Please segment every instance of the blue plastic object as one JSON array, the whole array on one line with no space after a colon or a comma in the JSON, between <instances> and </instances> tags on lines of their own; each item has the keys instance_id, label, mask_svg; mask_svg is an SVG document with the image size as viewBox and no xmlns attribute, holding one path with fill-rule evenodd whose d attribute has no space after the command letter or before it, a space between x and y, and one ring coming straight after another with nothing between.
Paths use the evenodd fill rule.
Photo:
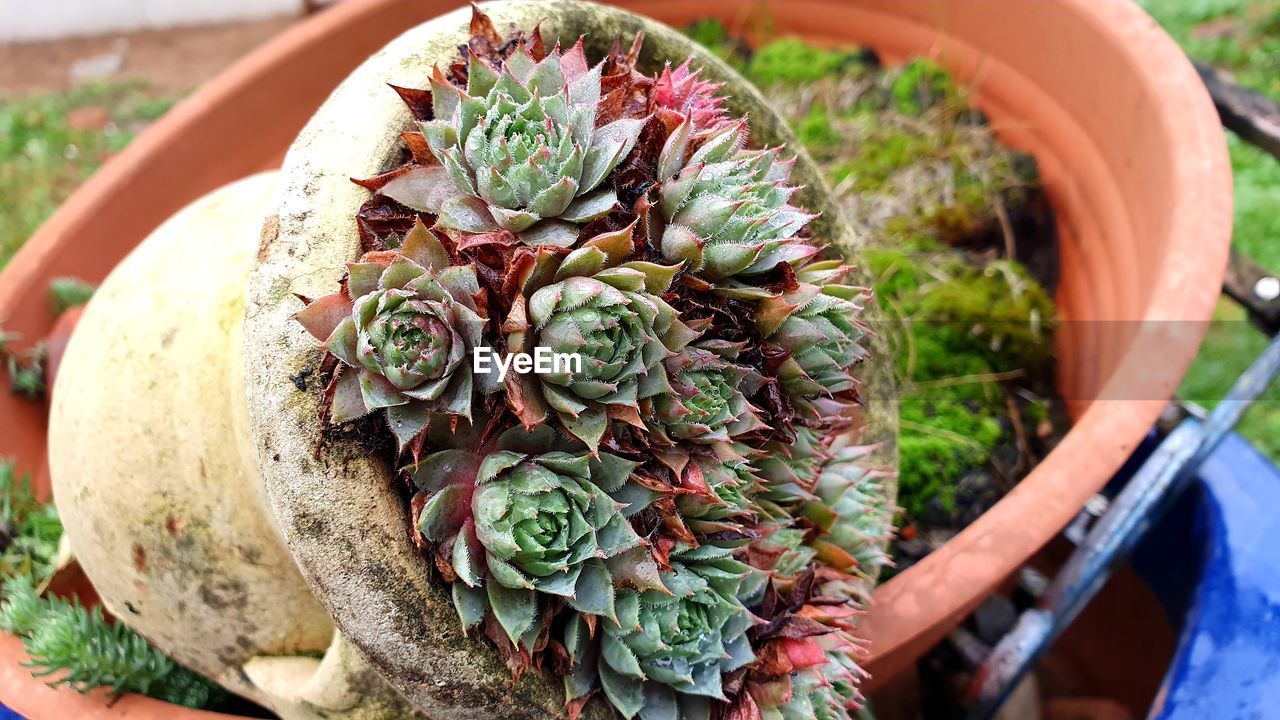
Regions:
<instances>
[{"instance_id":1,"label":"blue plastic object","mask_svg":"<svg viewBox=\"0 0 1280 720\"><path fill-rule=\"evenodd\" d=\"M26 720L24 718L12 710L0 703L0 720Z\"/></svg>"},{"instance_id":2,"label":"blue plastic object","mask_svg":"<svg viewBox=\"0 0 1280 720\"><path fill-rule=\"evenodd\" d=\"M1267 720L1280 717L1280 471L1234 433L1203 465L1200 472L1200 513L1193 526L1203 523L1206 556L1177 651L1151 717L1160 720L1203 720L1208 717L1235 720Z\"/></svg>"},{"instance_id":3,"label":"blue plastic object","mask_svg":"<svg viewBox=\"0 0 1280 720\"><path fill-rule=\"evenodd\" d=\"M976 672L971 689L971 720L991 720L1023 677L1106 583L1119 564L1129 558L1142 540L1196 479L1197 473L1227 437L1244 412L1280 374L1280 336L1275 337L1234 384L1227 396L1202 423L1189 417L1162 439L1119 493L1039 599L1035 607L1024 612L1015 626L997 645ZM1265 622L1276 618L1253 616L1253 620ZM1262 511L1262 506L1254 505L1254 512ZM1194 570L1194 563L1188 562L1188 570Z\"/></svg>"}]
</instances>

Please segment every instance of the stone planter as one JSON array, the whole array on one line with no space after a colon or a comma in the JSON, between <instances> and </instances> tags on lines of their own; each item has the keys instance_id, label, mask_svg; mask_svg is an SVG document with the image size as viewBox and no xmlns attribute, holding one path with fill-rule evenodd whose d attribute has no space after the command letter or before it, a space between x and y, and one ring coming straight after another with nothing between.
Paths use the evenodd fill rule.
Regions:
<instances>
[{"instance_id":1,"label":"stone planter","mask_svg":"<svg viewBox=\"0 0 1280 720\"><path fill-rule=\"evenodd\" d=\"M399 163L400 133L413 126L403 102L385 85L414 86L437 64L444 65L468 39L469 10L463 9L418 27L391 42L347 78L312 118L286 156L278 214L267 222L257 268L250 281L244 343L251 426L265 484L286 542L308 582L344 634L401 693L429 716L457 718L549 718L562 716L564 703L560 683L530 672L512 690L508 672L496 654L460 636L447 588L432 579L430 566L406 539L407 514L392 471L354 438L346 442L326 438L321 422L322 387L300 391L292 379L315 370L321 358L314 339L290 318L302 307L295 296L318 297L332 290L361 249L353 214L372 195L349 180L385 172ZM568 44L582 34L588 39L588 56L601 57L618 36L626 43L640 31L646 36L641 71L657 73L665 62L692 57L710 78L726 81L733 115L750 117L754 144L798 147L785 123L770 110L758 92L708 52L671 28L610 7L541 0L513 0L482 5L497 27L540 27L545 36ZM864 376L869 415L864 442L883 443L876 465L895 466L896 411L887 354L880 351ZM856 263L856 240L844 227L815 166L801 151L792 178L805 188L797 204L824 212L813 232L843 248ZM593 718L609 715L593 703Z\"/></svg>"}]
</instances>

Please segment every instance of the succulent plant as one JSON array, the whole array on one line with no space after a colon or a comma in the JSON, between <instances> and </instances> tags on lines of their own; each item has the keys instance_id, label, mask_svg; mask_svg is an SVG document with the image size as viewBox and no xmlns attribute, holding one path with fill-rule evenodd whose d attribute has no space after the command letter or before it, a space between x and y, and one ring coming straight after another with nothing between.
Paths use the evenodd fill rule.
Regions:
<instances>
[{"instance_id":1,"label":"succulent plant","mask_svg":"<svg viewBox=\"0 0 1280 720\"><path fill-rule=\"evenodd\" d=\"M664 67L653 88L652 103L654 110L659 113L681 119L687 119L690 124L689 129L695 139L702 139L706 133L720 129L729 122L723 97L718 94L724 84L702 80L700 76L702 71L692 67L691 61L687 60L673 70L669 64Z\"/></svg>"},{"instance_id":2,"label":"succulent plant","mask_svg":"<svg viewBox=\"0 0 1280 720\"><path fill-rule=\"evenodd\" d=\"M741 121L728 125L705 140L686 158L693 135L692 121L685 121L673 132L661 151L658 164L659 196L657 206L666 224L660 240L661 253L670 261L685 261L692 271L714 282L733 277L759 275L775 268L780 263L793 263L816 254L817 248L795 236L814 216L788 203L796 188L786 185L793 162L782 160L780 149L746 150L746 123Z\"/></svg>"},{"instance_id":3,"label":"succulent plant","mask_svg":"<svg viewBox=\"0 0 1280 720\"><path fill-rule=\"evenodd\" d=\"M824 445L819 430L802 426L795 428L795 439L789 443L774 441L765 446L761 457L754 461L762 481L763 490L760 500L771 505L786 505L812 499L812 490L823 462L829 457L829 451Z\"/></svg>"},{"instance_id":4,"label":"succulent plant","mask_svg":"<svg viewBox=\"0 0 1280 720\"><path fill-rule=\"evenodd\" d=\"M851 268L836 260L813 262L796 270L797 289L769 298L763 304L756 323L763 337L785 349L789 356L777 369L781 387L805 418L812 422L845 416L855 404L851 397L857 387L851 369L868 356L861 342L869 331L859 320L863 309L860 303L868 297L865 289L843 284Z\"/></svg>"},{"instance_id":5,"label":"succulent plant","mask_svg":"<svg viewBox=\"0 0 1280 720\"><path fill-rule=\"evenodd\" d=\"M702 492L683 494L677 497L677 507L691 532L706 536L740 529L741 521L757 514L755 496L761 486L755 470L749 463L732 460L726 461L715 457L699 456L693 458L685 470L688 475L693 475Z\"/></svg>"},{"instance_id":6,"label":"succulent plant","mask_svg":"<svg viewBox=\"0 0 1280 720\"><path fill-rule=\"evenodd\" d=\"M615 581L644 586L643 577L657 578L657 566L640 551L642 542L628 519L647 506L653 495L628 480L637 463L611 454L533 450L548 447L546 433L529 434L517 429L505 434L494 449L479 459L475 452L453 449L432 453L410 468L411 477L426 497L416 525L424 539L451 548L447 568L457 579L453 587L454 599L465 629L475 627L490 609L512 642L530 649L542 628L540 608L548 596L560 597L579 613L615 618ZM648 586L663 587L650 580Z\"/></svg>"},{"instance_id":7,"label":"succulent plant","mask_svg":"<svg viewBox=\"0 0 1280 720\"><path fill-rule=\"evenodd\" d=\"M859 687L866 675L857 662L866 653L853 635L854 625L861 612L854 604L827 596L822 585L823 566L817 564L781 584L775 577L756 608L761 623L753 634L758 660L748 670L741 683L747 690L732 700L725 716L768 718L772 720L847 720L860 706L862 698Z\"/></svg>"},{"instance_id":8,"label":"succulent plant","mask_svg":"<svg viewBox=\"0 0 1280 720\"><path fill-rule=\"evenodd\" d=\"M579 238L576 223L584 223L608 212L618 200L611 189L599 189L606 176L632 151L644 121L625 117L597 127L601 90L601 66L588 69L581 43L563 56L558 49L536 62L522 44L507 58L497 71L476 55L471 56L465 90L437 76L432 82L433 120L421 123L422 134L440 165L427 166L383 189L383 193L410 207L439 215L438 226L474 234L502 230L519 234L526 243L569 247Z\"/></svg>"},{"instance_id":9,"label":"succulent plant","mask_svg":"<svg viewBox=\"0 0 1280 720\"><path fill-rule=\"evenodd\" d=\"M747 666L755 659L746 631L757 622L738 597L753 571L727 549L706 545L699 548L683 548L671 554L671 571L663 576L669 592L619 592L617 622L607 621L594 639L586 621L575 617L566 628L564 644L573 666L564 681L570 699L586 696L598 687L623 717L650 720L661 718L710 719L713 701L724 699L723 675Z\"/></svg>"},{"instance_id":10,"label":"succulent plant","mask_svg":"<svg viewBox=\"0 0 1280 720\"><path fill-rule=\"evenodd\" d=\"M406 237L398 251L366 254L359 262L348 264L348 275L339 292L312 302L295 317L343 366L332 389L331 421L342 423L384 409L390 427L402 448L422 433L434 412L470 418L475 391L490 392L495 385L483 377L473 378L470 362L472 351L484 343L483 295L473 266L452 265L449 254L435 235L419 224Z\"/></svg>"},{"instance_id":11,"label":"succulent plant","mask_svg":"<svg viewBox=\"0 0 1280 720\"><path fill-rule=\"evenodd\" d=\"M857 647L850 624L882 563L891 520L882 471L869 464L870 447L848 445L859 402L856 374L866 330L859 322L866 291L848 284L849 266L818 256L825 244L806 227L815 216L792 204L791 163L780 148L749 149L746 121L728 114L720 90L687 61L648 76L639 71L641 39L590 66L581 41L565 52L535 31L503 37L477 9L464 57L433 73L430 91L396 88L420 126L404 135L410 162L359 184L375 193L356 215L364 257L351 265L339 293L311 302L297 317L330 351L329 418L338 423L384 409L410 481L411 537L450 586L464 632L486 638L516 674L535 666L562 674L571 719L597 694L626 719L675 720L751 717L773 720L843 720L858 701ZM488 347L487 334L515 371L472 372L469 355ZM520 371L518 359L542 353L572 361Z\"/></svg>"},{"instance_id":12,"label":"succulent plant","mask_svg":"<svg viewBox=\"0 0 1280 720\"><path fill-rule=\"evenodd\" d=\"M580 357L580 367L572 371L508 377L508 383L518 390L509 396L520 399L515 409L529 427L554 413L569 432L596 449L612 417L640 426L639 400L672 392L662 363L696 336L696 332L679 320L674 309L659 296L669 288L675 269L646 262L619 262L633 250L632 226L596 236L559 261L544 252L540 269L536 259L530 277L553 280L538 288L539 280L531 279L514 303L506 324L509 352L526 352L539 347Z\"/></svg>"},{"instance_id":13,"label":"succulent plant","mask_svg":"<svg viewBox=\"0 0 1280 720\"><path fill-rule=\"evenodd\" d=\"M852 720L861 704L862 697L859 686L867 673L855 662L853 645L840 634L833 633L816 639L816 643L822 650L823 663L795 671L790 680L789 692L784 703L777 706L760 708L761 720Z\"/></svg>"},{"instance_id":14,"label":"succulent plant","mask_svg":"<svg viewBox=\"0 0 1280 720\"><path fill-rule=\"evenodd\" d=\"M650 431L661 443L672 445L681 442L717 445L731 457L738 456L730 447L730 441L735 437L764 427L756 409L747 398L761 386L762 377L749 367L732 362L743 348L743 344L724 341L704 341L688 347L679 355L665 361L674 392L653 397L650 402L651 412Z\"/></svg>"},{"instance_id":15,"label":"succulent plant","mask_svg":"<svg viewBox=\"0 0 1280 720\"><path fill-rule=\"evenodd\" d=\"M829 593L864 599L883 566L889 562L886 550L892 532L893 508L887 501L884 483L889 474L869 463L869 455L876 447L864 445L842 447L823 465L814 488L814 499L807 503L802 511L823 533L817 546L824 551L828 564L842 571L855 572L863 582L855 581L827 589Z\"/></svg>"}]
</instances>

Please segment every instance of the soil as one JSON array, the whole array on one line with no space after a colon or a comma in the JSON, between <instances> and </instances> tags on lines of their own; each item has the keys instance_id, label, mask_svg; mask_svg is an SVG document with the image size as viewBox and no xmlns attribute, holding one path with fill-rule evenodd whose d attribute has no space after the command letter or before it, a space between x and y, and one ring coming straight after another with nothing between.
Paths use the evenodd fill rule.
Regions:
<instances>
[{"instance_id":1,"label":"soil","mask_svg":"<svg viewBox=\"0 0 1280 720\"><path fill-rule=\"evenodd\" d=\"M81 82L95 80L143 78L157 93L178 94L187 92L215 75L234 61L265 42L298 19L288 17L259 21L125 33L83 38L68 38L52 41L0 44L0 96L67 90Z\"/></svg>"}]
</instances>

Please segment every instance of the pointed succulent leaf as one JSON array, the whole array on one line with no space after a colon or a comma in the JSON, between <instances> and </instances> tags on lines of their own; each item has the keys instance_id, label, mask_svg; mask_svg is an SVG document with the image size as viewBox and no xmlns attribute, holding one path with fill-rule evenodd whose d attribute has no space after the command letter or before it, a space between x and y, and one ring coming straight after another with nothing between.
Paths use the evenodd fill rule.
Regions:
<instances>
[{"instance_id":1,"label":"pointed succulent leaf","mask_svg":"<svg viewBox=\"0 0 1280 720\"><path fill-rule=\"evenodd\" d=\"M455 583L452 587L452 596L454 605L459 615L464 632L478 626L482 623L489 606L486 593L481 589L468 587L460 583Z\"/></svg>"},{"instance_id":2,"label":"pointed succulent leaf","mask_svg":"<svg viewBox=\"0 0 1280 720\"><path fill-rule=\"evenodd\" d=\"M524 590L507 588L497 583L486 583L486 590L488 602L495 616L513 643L518 643L522 635L533 626L537 616L538 608L536 593L532 590Z\"/></svg>"}]
</instances>

